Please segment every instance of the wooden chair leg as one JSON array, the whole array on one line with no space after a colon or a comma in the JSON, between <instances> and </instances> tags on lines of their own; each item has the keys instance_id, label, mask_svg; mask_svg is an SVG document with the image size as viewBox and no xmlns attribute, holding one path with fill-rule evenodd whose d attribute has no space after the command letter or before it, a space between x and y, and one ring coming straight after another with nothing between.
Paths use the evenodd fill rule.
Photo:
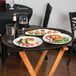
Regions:
<instances>
[{"instance_id":1,"label":"wooden chair leg","mask_svg":"<svg viewBox=\"0 0 76 76\"><path fill-rule=\"evenodd\" d=\"M2 48L1 49L2 51L1 54L2 52L1 59L2 64L4 64L5 58L5 47L3 43L1 43Z\"/></svg>"},{"instance_id":2,"label":"wooden chair leg","mask_svg":"<svg viewBox=\"0 0 76 76\"><path fill-rule=\"evenodd\" d=\"M70 51L69 57L67 62L67 66L69 66L71 59L74 48L74 47L73 45Z\"/></svg>"},{"instance_id":3,"label":"wooden chair leg","mask_svg":"<svg viewBox=\"0 0 76 76\"><path fill-rule=\"evenodd\" d=\"M1 41L1 45L2 49L1 47L2 53L1 51L2 56L1 54L1 61L3 66L4 64L4 62L6 58L7 52L7 48Z\"/></svg>"}]
</instances>

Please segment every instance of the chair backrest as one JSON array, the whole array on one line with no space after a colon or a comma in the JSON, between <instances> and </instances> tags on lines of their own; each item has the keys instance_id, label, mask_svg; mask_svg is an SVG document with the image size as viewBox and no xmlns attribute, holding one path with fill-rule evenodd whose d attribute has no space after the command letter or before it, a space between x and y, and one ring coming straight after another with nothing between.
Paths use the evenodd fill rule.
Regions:
<instances>
[{"instance_id":1,"label":"chair backrest","mask_svg":"<svg viewBox=\"0 0 76 76\"><path fill-rule=\"evenodd\" d=\"M29 7L24 5L20 5L20 4L14 4L13 8L14 7L14 9L16 9L16 10L23 10L21 12L18 12L18 13L25 14L28 17L28 20L30 21L30 19L33 13L33 9ZM23 11L23 12L22 12Z\"/></svg>"},{"instance_id":2,"label":"chair backrest","mask_svg":"<svg viewBox=\"0 0 76 76\"><path fill-rule=\"evenodd\" d=\"M43 27L46 28L47 27L50 16L50 14L52 10L52 6L48 3L47 4L46 10L43 23Z\"/></svg>"},{"instance_id":3,"label":"chair backrest","mask_svg":"<svg viewBox=\"0 0 76 76\"><path fill-rule=\"evenodd\" d=\"M76 12L69 12L70 23L71 25L71 30L74 37L75 37L75 33L74 35L76 28Z\"/></svg>"}]
</instances>

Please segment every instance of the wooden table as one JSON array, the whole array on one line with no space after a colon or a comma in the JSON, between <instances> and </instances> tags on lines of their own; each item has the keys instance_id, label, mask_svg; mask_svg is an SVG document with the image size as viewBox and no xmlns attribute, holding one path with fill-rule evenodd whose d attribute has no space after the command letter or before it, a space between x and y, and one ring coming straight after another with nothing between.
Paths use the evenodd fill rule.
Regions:
<instances>
[{"instance_id":1,"label":"wooden table","mask_svg":"<svg viewBox=\"0 0 76 76\"><path fill-rule=\"evenodd\" d=\"M68 43L63 45L54 45L54 44L49 44L43 41L43 44L35 48L32 48L30 49L30 48L21 48L21 47L14 46L16 45L10 44L7 42L7 39L8 39L6 35L4 35L2 36L1 40L3 44L6 46L11 47L11 48L15 48L16 51L19 52L19 54L25 65L25 66L27 68L28 72L29 72L30 76L37 76L37 74L39 71L40 68L44 60L46 55L47 55L48 51L51 51L52 49L60 48L59 52L53 64L51 69L51 67L47 76L54 76L54 74L57 68L58 64L59 64L61 59L62 59L62 56L63 56L65 51L67 51L68 49L67 45ZM36 65L35 69L33 68L32 65L26 53L26 51L42 51L42 54L38 62ZM60 30L60 31L69 35L72 37L72 34L66 31L63 30L57 29ZM51 28L52 29L52 28ZM69 42L70 43L70 42Z\"/></svg>"}]
</instances>

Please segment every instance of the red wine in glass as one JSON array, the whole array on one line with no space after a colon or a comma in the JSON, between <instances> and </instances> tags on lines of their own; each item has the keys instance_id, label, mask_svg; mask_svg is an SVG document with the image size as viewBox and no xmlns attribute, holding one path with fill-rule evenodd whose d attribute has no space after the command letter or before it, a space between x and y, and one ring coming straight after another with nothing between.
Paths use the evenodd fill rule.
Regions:
<instances>
[{"instance_id":1,"label":"red wine in glass","mask_svg":"<svg viewBox=\"0 0 76 76\"><path fill-rule=\"evenodd\" d=\"M26 29L28 25L28 17L26 16L20 16L19 20L19 24L22 29L23 33L25 31L25 27Z\"/></svg>"}]
</instances>

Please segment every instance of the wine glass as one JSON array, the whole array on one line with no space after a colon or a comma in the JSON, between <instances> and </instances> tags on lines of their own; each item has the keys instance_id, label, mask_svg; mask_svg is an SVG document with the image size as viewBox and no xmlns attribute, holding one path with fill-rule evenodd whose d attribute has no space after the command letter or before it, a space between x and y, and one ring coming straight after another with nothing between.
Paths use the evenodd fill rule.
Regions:
<instances>
[{"instance_id":1,"label":"wine glass","mask_svg":"<svg viewBox=\"0 0 76 76\"><path fill-rule=\"evenodd\" d=\"M21 16L20 16L19 20L19 24L22 29L23 33L24 36L25 28L27 28L28 24L28 17L23 15Z\"/></svg>"},{"instance_id":2,"label":"wine glass","mask_svg":"<svg viewBox=\"0 0 76 76\"><path fill-rule=\"evenodd\" d=\"M11 9L10 7L11 10L15 8L13 8L14 2L14 0L9 0L9 2Z\"/></svg>"}]
</instances>

